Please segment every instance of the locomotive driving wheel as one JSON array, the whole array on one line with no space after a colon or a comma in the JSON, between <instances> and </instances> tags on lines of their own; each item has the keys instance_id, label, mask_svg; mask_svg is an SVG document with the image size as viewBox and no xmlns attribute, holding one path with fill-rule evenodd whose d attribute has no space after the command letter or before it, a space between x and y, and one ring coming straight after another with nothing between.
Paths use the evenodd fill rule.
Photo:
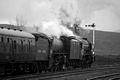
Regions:
<instances>
[{"instance_id":1,"label":"locomotive driving wheel","mask_svg":"<svg viewBox=\"0 0 120 80\"><path fill-rule=\"evenodd\" d=\"M26 72L30 71L30 65L26 63L25 65L24 63L24 72Z\"/></svg>"},{"instance_id":2,"label":"locomotive driving wheel","mask_svg":"<svg viewBox=\"0 0 120 80\"><path fill-rule=\"evenodd\" d=\"M38 71L38 66L36 62L34 62L31 64L31 68L30 72L35 73L39 72Z\"/></svg>"},{"instance_id":3,"label":"locomotive driving wheel","mask_svg":"<svg viewBox=\"0 0 120 80\"><path fill-rule=\"evenodd\" d=\"M19 63L21 64L17 64L17 69L16 69L18 74L20 74L24 72L24 68L23 64Z\"/></svg>"}]
</instances>

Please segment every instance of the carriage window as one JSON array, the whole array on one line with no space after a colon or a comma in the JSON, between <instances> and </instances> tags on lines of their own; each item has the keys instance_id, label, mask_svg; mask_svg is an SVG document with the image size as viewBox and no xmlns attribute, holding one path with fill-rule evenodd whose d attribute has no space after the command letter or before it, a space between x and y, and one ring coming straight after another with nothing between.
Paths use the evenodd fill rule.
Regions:
<instances>
[{"instance_id":1,"label":"carriage window","mask_svg":"<svg viewBox=\"0 0 120 80\"><path fill-rule=\"evenodd\" d=\"M23 41L21 39L21 50L23 50Z\"/></svg>"},{"instance_id":2,"label":"carriage window","mask_svg":"<svg viewBox=\"0 0 120 80\"><path fill-rule=\"evenodd\" d=\"M9 38L7 38L7 42L9 43Z\"/></svg>"},{"instance_id":3,"label":"carriage window","mask_svg":"<svg viewBox=\"0 0 120 80\"><path fill-rule=\"evenodd\" d=\"M1 35L0 37L0 43L1 41Z\"/></svg>"},{"instance_id":4,"label":"carriage window","mask_svg":"<svg viewBox=\"0 0 120 80\"><path fill-rule=\"evenodd\" d=\"M12 39L11 38L9 39L10 45L10 52L12 52L13 46Z\"/></svg>"},{"instance_id":5,"label":"carriage window","mask_svg":"<svg viewBox=\"0 0 120 80\"><path fill-rule=\"evenodd\" d=\"M11 52L14 48L13 41L11 38L11 47L12 45L11 50Z\"/></svg>"},{"instance_id":6,"label":"carriage window","mask_svg":"<svg viewBox=\"0 0 120 80\"><path fill-rule=\"evenodd\" d=\"M13 47L16 51L17 47L16 49L17 45L16 47L16 41L14 40L13 46L15 47Z\"/></svg>"},{"instance_id":7,"label":"carriage window","mask_svg":"<svg viewBox=\"0 0 120 80\"><path fill-rule=\"evenodd\" d=\"M28 41L28 50L30 50L30 41Z\"/></svg>"},{"instance_id":8,"label":"carriage window","mask_svg":"<svg viewBox=\"0 0 120 80\"><path fill-rule=\"evenodd\" d=\"M24 39L23 42L24 46L26 43Z\"/></svg>"},{"instance_id":9,"label":"carriage window","mask_svg":"<svg viewBox=\"0 0 120 80\"><path fill-rule=\"evenodd\" d=\"M5 41L4 40L3 35L1 38L1 42Z\"/></svg>"},{"instance_id":10,"label":"carriage window","mask_svg":"<svg viewBox=\"0 0 120 80\"><path fill-rule=\"evenodd\" d=\"M21 40L19 38L18 43L20 46L21 44Z\"/></svg>"}]
</instances>

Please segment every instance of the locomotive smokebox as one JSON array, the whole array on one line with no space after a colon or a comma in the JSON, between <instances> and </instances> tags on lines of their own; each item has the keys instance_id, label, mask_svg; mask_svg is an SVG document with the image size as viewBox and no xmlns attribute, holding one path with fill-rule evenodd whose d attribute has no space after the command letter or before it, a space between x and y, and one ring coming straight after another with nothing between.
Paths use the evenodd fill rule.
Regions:
<instances>
[{"instance_id":1,"label":"locomotive smokebox","mask_svg":"<svg viewBox=\"0 0 120 80\"><path fill-rule=\"evenodd\" d=\"M56 51L57 50L61 49L63 47L63 43L60 39L56 38L54 38L52 44L52 49Z\"/></svg>"}]
</instances>

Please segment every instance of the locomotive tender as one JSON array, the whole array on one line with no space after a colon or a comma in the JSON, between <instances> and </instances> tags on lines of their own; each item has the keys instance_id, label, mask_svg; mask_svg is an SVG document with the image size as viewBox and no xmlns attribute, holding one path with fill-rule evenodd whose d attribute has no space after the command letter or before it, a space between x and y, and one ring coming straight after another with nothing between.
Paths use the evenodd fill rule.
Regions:
<instances>
[{"instance_id":1,"label":"locomotive tender","mask_svg":"<svg viewBox=\"0 0 120 80\"><path fill-rule=\"evenodd\" d=\"M62 36L58 39L59 38L51 38L46 35L42 33L30 33L19 30L14 30L10 29L0 28L0 74L17 73L34 72L48 71L53 71L67 69L76 68L80 68L90 67L94 60L94 56L92 53L91 43L87 40L86 39L78 38L72 36L66 37L68 36Z\"/></svg>"}]
</instances>

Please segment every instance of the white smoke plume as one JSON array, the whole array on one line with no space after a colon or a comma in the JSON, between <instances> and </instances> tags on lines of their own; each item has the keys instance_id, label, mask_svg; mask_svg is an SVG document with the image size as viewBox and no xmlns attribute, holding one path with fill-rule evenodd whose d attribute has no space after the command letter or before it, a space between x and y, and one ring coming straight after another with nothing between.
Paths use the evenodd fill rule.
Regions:
<instances>
[{"instance_id":1,"label":"white smoke plume","mask_svg":"<svg viewBox=\"0 0 120 80\"><path fill-rule=\"evenodd\" d=\"M95 16L97 15L93 14L96 12L94 11L100 11L106 7L108 7L111 3L106 2L102 0L103 1L93 0L88 0L90 1L86 0L34 0L36 1L31 0L30 2L26 2L28 3L27 7L24 6L21 8L26 10L21 11L23 15L26 14L28 15L23 16L27 18L25 19L28 19L28 24L31 25L42 25L38 27L40 27L40 30L46 23L46 25L51 23L52 20L52 24L54 20L60 20L57 22L63 21L64 24L67 24L72 23L73 24L77 22L82 22L82 27L85 27L86 24L91 24L90 20ZM95 22L95 23L99 22L99 23L103 21L101 20L91 20ZM47 28L47 29L49 32L48 28L53 28L52 25ZM55 30L59 33L57 34L60 34L59 31L60 30ZM62 26L60 23L58 24ZM55 26L58 27L58 26L59 25ZM57 29L58 29L60 28L55 28ZM44 25L43 24L44 21ZM44 31L46 31L45 29Z\"/></svg>"},{"instance_id":2,"label":"white smoke plume","mask_svg":"<svg viewBox=\"0 0 120 80\"><path fill-rule=\"evenodd\" d=\"M50 37L55 36L59 38L61 35L72 36L74 36L73 32L64 26L60 24L62 23L59 22L59 20L52 20L54 21L43 22L42 26L39 30L39 31L44 33Z\"/></svg>"},{"instance_id":3,"label":"white smoke plume","mask_svg":"<svg viewBox=\"0 0 120 80\"><path fill-rule=\"evenodd\" d=\"M27 17L31 17L31 20L35 20L30 22L32 23L30 24L41 25L37 27L39 27L39 30L36 31L41 32L42 32L48 35L49 36L55 36L59 37L61 35L73 36L74 35L72 31L67 28L65 24L64 26L62 23L67 24L65 23L69 24L68 23L72 24L70 23L75 23L76 19L76 16L78 12L77 2L74 0L46 0L41 2L37 1L32 1L34 2L30 3L31 5L31 9L30 9L32 13L31 12L31 16L27 15ZM26 10L25 12L27 13Z\"/></svg>"}]
</instances>

